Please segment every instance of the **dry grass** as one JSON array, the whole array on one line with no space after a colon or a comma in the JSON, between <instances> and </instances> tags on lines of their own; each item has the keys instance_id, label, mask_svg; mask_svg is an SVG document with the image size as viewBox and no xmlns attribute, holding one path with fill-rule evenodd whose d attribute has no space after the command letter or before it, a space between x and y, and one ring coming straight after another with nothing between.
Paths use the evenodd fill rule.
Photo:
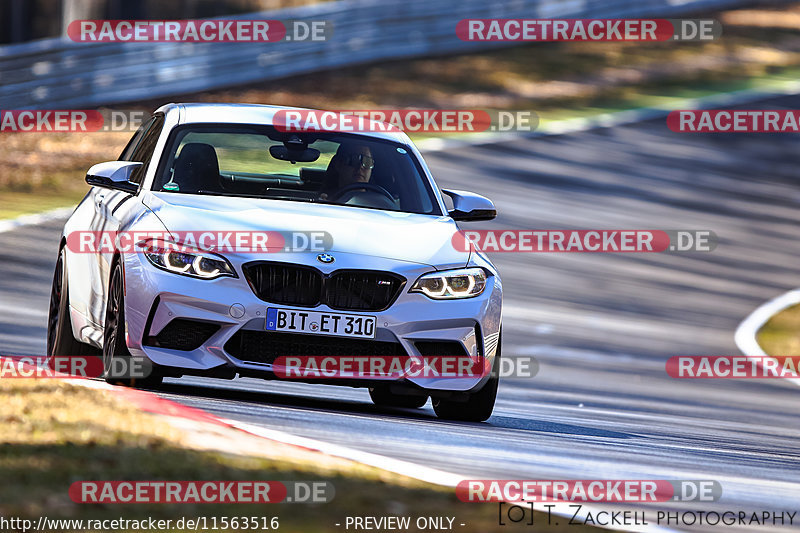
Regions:
<instances>
[{"instance_id":1,"label":"dry grass","mask_svg":"<svg viewBox=\"0 0 800 533\"><path fill-rule=\"evenodd\" d=\"M794 306L779 313L770 319L757 334L757 340L759 344L769 355L778 356L800 356L800 306Z\"/></svg>"},{"instance_id":2,"label":"dry grass","mask_svg":"<svg viewBox=\"0 0 800 533\"><path fill-rule=\"evenodd\" d=\"M98 162L116 159L130 137L129 133L100 134L46 133L2 133L0 137L0 219L13 217L21 214L74 205L89 190L84 181L85 173L91 165Z\"/></svg>"}]
</instances>

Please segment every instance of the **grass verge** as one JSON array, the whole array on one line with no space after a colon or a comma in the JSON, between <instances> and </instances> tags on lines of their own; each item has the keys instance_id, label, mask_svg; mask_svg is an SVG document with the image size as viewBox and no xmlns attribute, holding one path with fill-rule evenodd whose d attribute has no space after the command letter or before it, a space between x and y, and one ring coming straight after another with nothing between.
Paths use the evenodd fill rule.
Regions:
<instances>
[{"instance_id":1,"label":"grass verge","mask_svg":"<svg viewBox=\"0 0 800 533\"><path fill-rule=\"evenodd\" d=\"M75 205L85 196L86 190L82 188L74 190L72 189L67 190L50 192L45 192L34 194L26 192L12 191L3 191L0 195L0 219L5 218L13 218L21 215L46 211L53 209Z\"/></svg>"},{"instance_id":2,"label":"grass verge","mask_svg":"<svg viewBox=\"0 0 800 533\"><path fill-rule=\"evenodd\" d=\"M800 356L800 304L781 311L771 318L757 333L757 342L767 354L778 356Z\"/></svg>"},{"instance_id":3,"label":"grass verge","mask_svg":"<svg viewBox=\"0 0 800 533\"><path fill-rule=\"evenodd\" d=\"M169 519L205 517L279 516L281 532L342 532L346 516L412 516L455 516L456 530L490 532L508 530L497 523L497 504L468 504L457 501L454 491L337 458L262 440L255 441L256 455L236 455L196 447L197 440L165 423L165 418L144 413L106 392L77 386L57 380L0 379L0 480L0 517L26 517L35 521L38 517L100 520L122 518L137 520L148 518ZM179 504L76 504L67 496L70 483L81 480L253 480L332 481L337 496L328 504L278 504L270 505L240 504ZM548 526L546 515L536 513L537 531L565 530L580 533L591 530L588 526L568 526L563 518L560 526ZM226 435L200 435L204 447L214 440L225 447ZM236 433L236 439L246 438L234 430L219 430Z\"/></svg>"}]
</instances>

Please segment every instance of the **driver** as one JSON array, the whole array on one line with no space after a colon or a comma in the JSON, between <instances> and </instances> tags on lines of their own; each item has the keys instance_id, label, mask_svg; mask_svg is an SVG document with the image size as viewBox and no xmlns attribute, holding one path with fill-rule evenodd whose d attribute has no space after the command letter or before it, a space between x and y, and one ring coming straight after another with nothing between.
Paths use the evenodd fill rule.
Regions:
<instances>
[{"instance_id":1,"label":"driver","mask_svg":"<svg viewBox=\"0 0 800 533\"><path fill-rule=\"evenodd\" d=\"M368 183L371 178L375 162L369 147L365 145L351 145L341 144L336 153L329 164L325 189L320 195L321 200L336 198L337 193L346 187L356 183Z\"/></svg>"}]
</instances>

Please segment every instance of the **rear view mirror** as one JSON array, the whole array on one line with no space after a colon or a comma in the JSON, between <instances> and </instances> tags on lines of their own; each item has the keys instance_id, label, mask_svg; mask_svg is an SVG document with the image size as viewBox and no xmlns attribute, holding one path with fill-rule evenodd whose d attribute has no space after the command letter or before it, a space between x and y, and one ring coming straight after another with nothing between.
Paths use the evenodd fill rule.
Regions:
<instances>
[{"instance_id":1,"label":"rear view mirror","mask_svg":"<svg viewBox=\"0 0 800 533\"><path fill-rule=\"evenodd\" d=\"M141 162L117 161L112 161L97 164L91 167L87 173L85 180L88 185L122 191L134 194L138 193L139 185L130 181L132 174L144 164Z\"/></svg>"},{"instance_id":2,"label":"rear view mirror","mask_svg":"<svg viewBox=\"0 0 800 533\"><path fill-rule=\"evenodd\" d=\"M444 189L441 191L451 197L453 202L453 209L448 213L455 221L482 221L491 220L496 217L496 209L492 201L487 198L477 194L466 191Z\"/></svg>"},{"instance_id":3,"label":"rear view mirror","mask_svg":"<svg viewBox=\"0 0 800 533\"><path fill-rule=\"evenodd\" d=\"M283 161L288 161L292 163L300 162L304 162L304 163L316 161L320 156L320 151L316 149L301 146L297 148L278 145L274 145L269 148L270 155L274 158Z\"/></svg>"}]
</instances>

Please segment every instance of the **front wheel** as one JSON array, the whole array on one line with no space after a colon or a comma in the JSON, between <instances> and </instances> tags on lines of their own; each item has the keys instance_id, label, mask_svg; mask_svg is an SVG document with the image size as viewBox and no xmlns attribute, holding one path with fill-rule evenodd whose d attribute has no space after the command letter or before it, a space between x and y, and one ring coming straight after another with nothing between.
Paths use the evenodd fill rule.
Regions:
<instances>
[{"instance_id":1,"label":"front wheel","mask_svg":"<svg viewBox=\"0 0 800 533\"><path fill-rule=\"evenodd\" d=\"M450 420L478 422L484 421L490 418L494 408L498 388L502 337L501 333L498 343L497 351L493 363L490 377L479 391L470 394L466 401L461 401L438 399L433 400L433 408L439 418Z\"/></svg>"},{"instance_id":2,"label":"front wheel","mask_svg":"<svg viewBox=\"0 0 800 533\"><path fill-rule=\"evenodd\" d=\"M63 248L59 254L54 272L49 305L47 335L47 354L48 360L51 365L54 357L61 356L99 356L101 351L90 345L76 340L73 334L69 306L69 291L66 264L66 253Z\"/></svg>"},{"instance_id":3,"label":"front wheel","mask_svg":"<svg viewBox=\"0 0 800 533\"><path fill-rule=\"evenodd\" d=\"M116 261L112 270L108 290L104 328L103 364L105 381L114 384L150 388L158 386L162 381L162 376L149 360L140 361L134 361L127 347L126 341L124 293L124 281L123 270L121 261Z\"/></svg>"}]
</instances>

